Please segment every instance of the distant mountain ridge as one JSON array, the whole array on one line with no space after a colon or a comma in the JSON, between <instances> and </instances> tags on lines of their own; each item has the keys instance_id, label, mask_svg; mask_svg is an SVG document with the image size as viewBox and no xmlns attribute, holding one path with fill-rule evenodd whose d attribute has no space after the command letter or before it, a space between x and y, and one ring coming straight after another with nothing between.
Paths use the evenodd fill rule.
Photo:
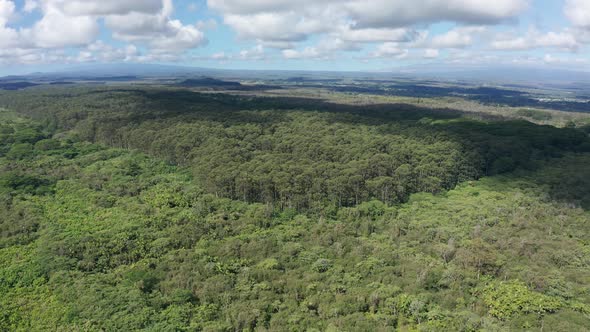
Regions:
<instances>
[{"instance_id":1,"label":"distant mountain ridge","mask_svg":"<svg viewBox=\"0 0 590 332\"><path fill-rule=\"evenodd\" d=\"M203 78L187 79L177 85L187 87L242 87L242 83L230 81L225 81L209 77L201 77Z\"/></svg>"}]
</instances>

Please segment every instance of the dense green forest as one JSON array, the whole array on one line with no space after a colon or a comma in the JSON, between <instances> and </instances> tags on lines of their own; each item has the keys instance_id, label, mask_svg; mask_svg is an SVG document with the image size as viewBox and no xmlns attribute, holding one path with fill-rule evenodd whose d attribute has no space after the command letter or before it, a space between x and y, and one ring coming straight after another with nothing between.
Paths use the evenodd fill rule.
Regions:
<instances>
[{"instance_id":1,"label":"dense green forest","mask_svg":"<svg viewBox=\"0 0 590 332\"><path fill-rule=\"evenodd\" d=\"M470 331L540 330L553 331L590 330L590 141L586 130L535 125L527 122L468 118L456 111L423 109L401 105L343 106L311 100L243 97L159 88L101 88L59 87L0 93L0 106L13 110L0 112L0 330L39 331L149 330L154 331L367 331L371 330Z\"/></svg>"},{"instance_id":2,"label":"dense green forest","mask_svg":"<svg viewBox=\"0 0 590 332\"><path fill-rule=\"evenodd\" d=\"M120 148L137 149L175 164L191 167L194 177L205 190L218 196L249 202L270 203L280 209L323 210L328 206L347 207L375 198L388 203L406 202L411 193L420 192L436 193L453 188L459 183L486 175L506 173L519 168L534 169L537 162L565 153L590 151L590 144L586 134L579 130L539 126L523 121L486 122L466 119L458 112L423 109L400 105L357 107L319 103L314 100L240 97L223 94L200 94L184 90L164 89L61 89L31 90L0 95L0 103L42 121L47 128L73 131L79 139Z\"/></svg>"}]
</instances>

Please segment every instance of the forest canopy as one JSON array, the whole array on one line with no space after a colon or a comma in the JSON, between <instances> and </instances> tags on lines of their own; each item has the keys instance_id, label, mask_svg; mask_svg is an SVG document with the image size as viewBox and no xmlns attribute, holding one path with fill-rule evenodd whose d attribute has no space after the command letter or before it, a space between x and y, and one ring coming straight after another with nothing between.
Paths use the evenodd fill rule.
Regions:
<instances>
[{"instance_id":1,"label":"forest canopy","mask_svg":"<svg viewBox=\"0 0 590 332\"><path fill-rule=\"evenodd\" d=\"M203 94L181 89L147 87L93 88L72 86L0 92L0 139L0 330L283 331L421 330L425 331L590 330L590 298L588 272L590 265L590 141L584 129L541 126L523 121L503 121L468 117L457 111L432 110L400 105L346 106L301 99L243 97L217 93Z\"/></svg>"},{"instance_id":2,"label":"forest canopy","mask_svg":"<svg viewBox=\"0 0 590 332\"><path fill-rule=\"evenodd\" d=\"M327 206L352 206L371 199L378 199L387 203L404 203L413 192L437 193L453 188L459 183L486 175L507 173L519 168L533 170L538 163L566 152L590 152L590 143L586 133L571 128L559 129L549 126L539 126L523 121L484 121L465 118L458 112L421 109L405 109L400 106L347 107L333 104L319 105L314 100L242 97L220 94L203 94L173 89L77 89L32 90L0 95L0 102L42 122L50 129L73 131L79 139L115 147L140 150L178 165L191 167L195 178L205 190L218 196L250 202L271 203L279 208L318 209ZM15 153L26 153L27 146L21 145Z\"/></svg>"}]
</instances>

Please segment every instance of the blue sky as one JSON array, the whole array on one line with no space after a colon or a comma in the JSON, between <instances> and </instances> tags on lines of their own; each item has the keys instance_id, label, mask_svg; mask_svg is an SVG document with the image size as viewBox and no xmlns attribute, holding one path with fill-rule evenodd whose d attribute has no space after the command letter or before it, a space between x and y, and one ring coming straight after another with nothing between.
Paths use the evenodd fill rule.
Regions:
<instances>
[{"instance_id":1,"label":"blue sky","mask_svg":"<svg viewBox=\"0 0 590 332\"><path fill-rule=\"evenodd\" d=\"M219 68L250 69L292 69L369 71L421 66L450 66L459 67L505 65L564 67L586 70L590 67L590 0L298 0L0 0L0 75L50 70L87 63L160 63Z\"/></svg>"}]
</instances>

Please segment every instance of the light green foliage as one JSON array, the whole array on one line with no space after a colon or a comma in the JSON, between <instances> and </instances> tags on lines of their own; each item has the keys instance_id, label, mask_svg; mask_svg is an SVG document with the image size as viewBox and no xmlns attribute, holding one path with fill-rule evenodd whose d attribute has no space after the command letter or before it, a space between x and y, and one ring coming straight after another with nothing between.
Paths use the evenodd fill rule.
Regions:
<instances>
[{"instance_id":1,"label":"light green foliage","mask_svg":"<svg viewBox=\"0 0 590 332\"><path fill-rule=\"evenodd\" d=\"M530 291L524 283L516 281L506 282L498 282L496 281L484 286L476 295L481 295L484 302L489 308L490 315L502 320L509 319L515 315L533 313L541 316L548 313L553 313L565 306L563 299L547 296L536 292Z\"/></svg>"}]
</instances>

